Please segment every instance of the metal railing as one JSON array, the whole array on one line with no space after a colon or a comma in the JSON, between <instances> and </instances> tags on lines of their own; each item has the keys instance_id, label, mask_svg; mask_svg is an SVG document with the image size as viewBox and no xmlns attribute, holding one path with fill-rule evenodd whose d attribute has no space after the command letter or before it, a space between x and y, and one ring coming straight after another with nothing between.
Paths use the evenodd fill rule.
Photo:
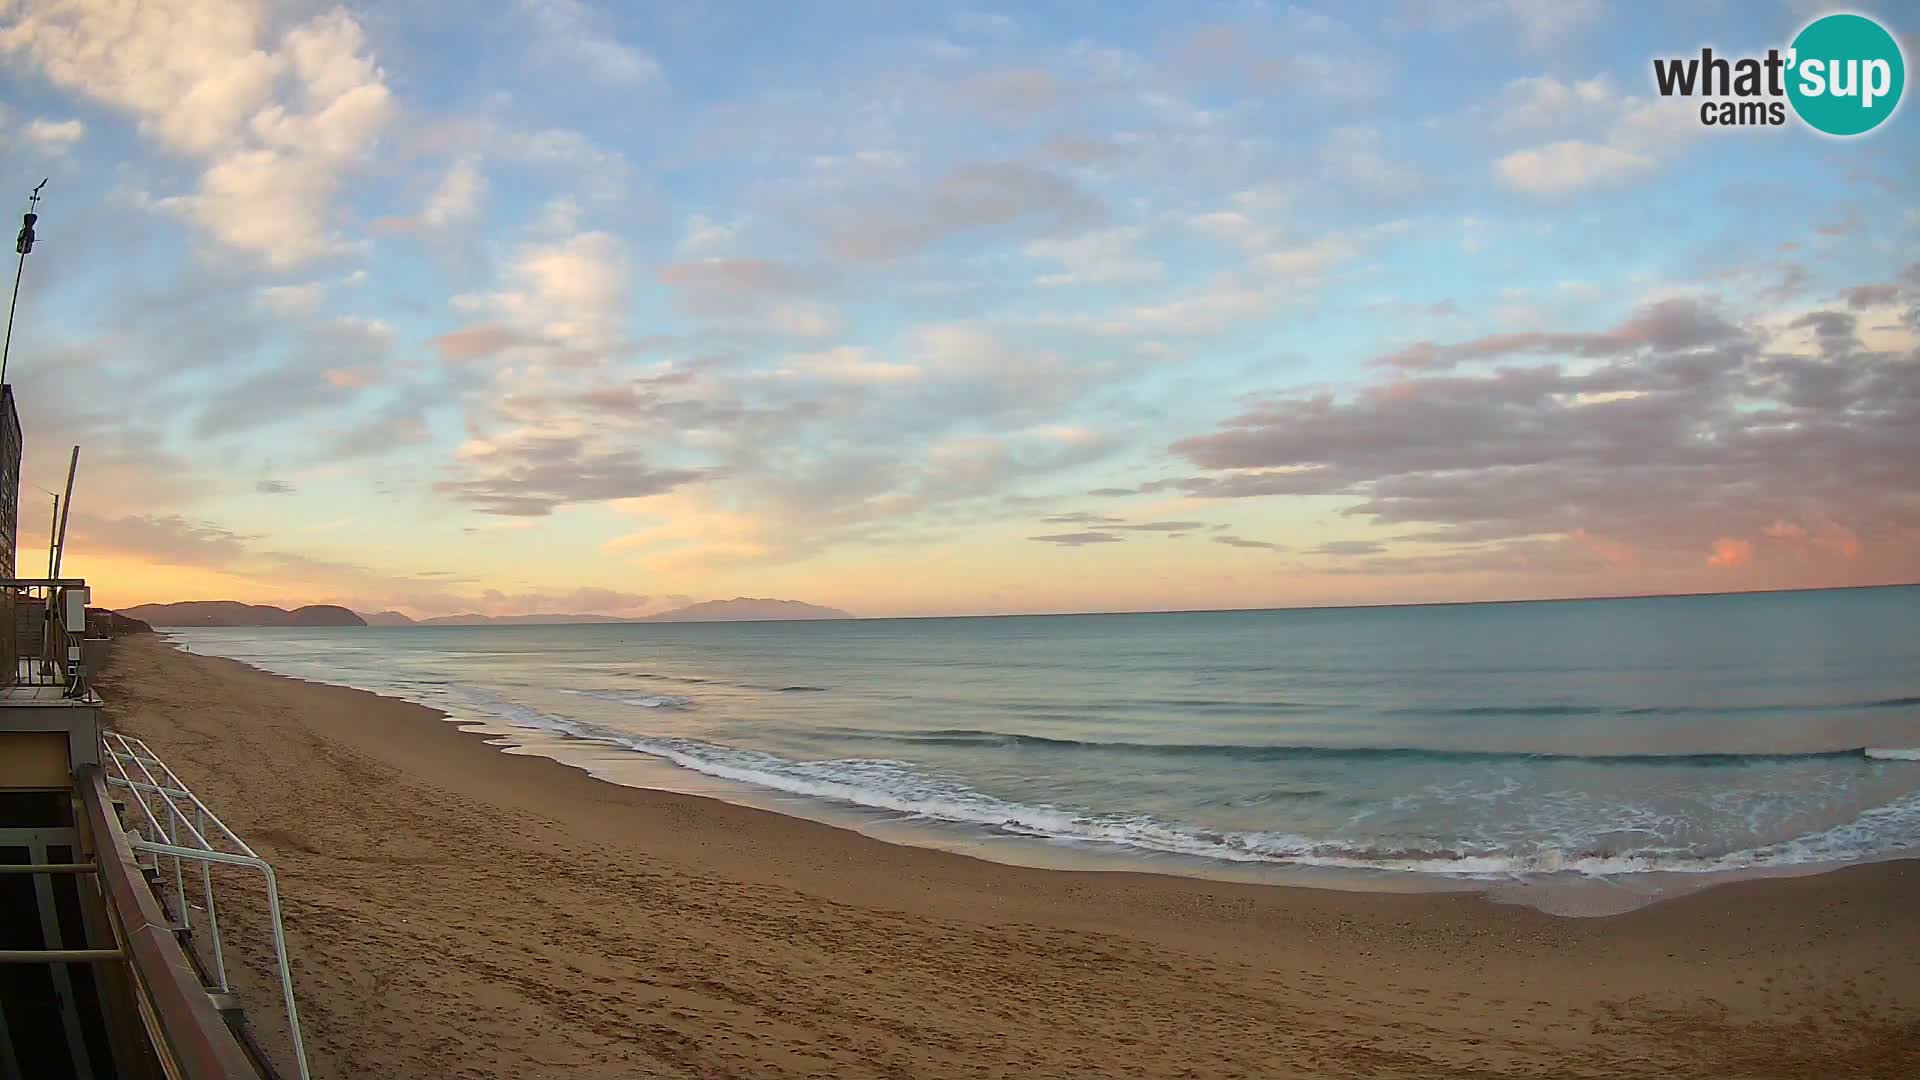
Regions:
<instances>
[{"instance_id":1,"label":"metal railing","mask_svg":"<svg viewBox=\"0 0 1920 1080\"><path fill-rule=\"evenodd\" d=\"M172 861L174 905L183 931L192 931L192 906L187 895L186 861L198 863L201 899L207 921L218 994L231 994L216 906L211 867L216 864L251 868L262 872L276 960L293 1055L300 1080L310 1080L291 977L276 878L273 869L200 800L142 740L107 731L101 737L108 785L130 792L152 837L137 836L129 827L128 844L135 851L155 856L157 869L162 859Z\"/></svg>"},{"instance_id":2,"label":"metal railing","mask_svg":"<svg viewBox=\"0 0 1920 1080\"><path fill-rule=\"evenodd\" d=\"M89 595L84 579L0 579L0 682L7 686L64 687L65 697L83 697L87 694L86 674L82 658L82 643L86 634L85 606Z\"/></svg>"}]
</instances>

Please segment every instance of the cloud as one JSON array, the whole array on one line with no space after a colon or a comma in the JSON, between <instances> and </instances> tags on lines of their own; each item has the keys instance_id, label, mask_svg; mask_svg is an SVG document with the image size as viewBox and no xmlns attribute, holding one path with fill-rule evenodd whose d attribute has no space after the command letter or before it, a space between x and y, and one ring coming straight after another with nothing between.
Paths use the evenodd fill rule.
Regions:
<instances>
[{"instance_id":1,"label":"cloud","mask_svg":"<svg viewBox=\"0 0 1920 1080\"><path fill-rule=\"evenodd\" d=\"M1525 0L1404 0L1389 24L1402 31L1472 31L1481 35L1517 32L1519 42L1531 50L1555 48L1603 19L1606 10L1598 0L1572 0L1544 5Z\"/></svg>"},{"instance_id":2,"label":"cloud","mask_svg":"<svg viewBox=\"0 0 1920 1080\"><path fill-rule=\"evenodd\" d=\"M1214 542L1233 547L1248 549L1260 549L1276 551L1287 550L1281 545L1264 541L1247 539L1232 535L1220 535L1212 538Z\"/></svg>"},{"instance_id":3,"label":"cloud","mask_svg":"<svg viewBox=\"0 0 1920 1080\"><path fill-rule=\"evenodd\" d=\"M828 288L831 274L785 261L757 258L715 257L663 263L655 272L656 280L674 290L681 310L738 329L772 329L787 337L814 338L829 336L840 328L841 321L831 309L800 299Z\"/></svg>"},{"instance_id":4,"label":"cloud","mask_svg":"<svg viewBox=\"0 0 1920 1080\"><path fill-rule=\"evenodd\" d=\"M48 149L61 151L81 141L85 135L85 125L75 118L59 122L36 118L24 129L28 138Z\"/></svg>"},{"instance_id":5,"label":"cloud","mask_svg":"<svg viewBox=\"0 0 1920 1080\"><path fill-rule=\"evenodd\" d=\"M1104 213L1100 202L1067 177L1023 161L1009 160L962 165L949 170L928 184L916 181L900 189L856 199L828 210L829 249L839 258L855 262L887 261L921 253L949 239L991 228L1018 226L1038 232L1056 232L1097 221Z\"/></svg>"},{"instance_id":6,"label":"cloud","mask_svg":"<svg viewBox=\"0 0 1920 1080\"><path fill-rule=\"evenodd\" d=\"M1132 226L1092 231L1069 237L1048 238L1032 241L1023 249L1030 258L1054 261L1062 264L1063 272L1044 275L1036 279L1036 283L1045 286L1084 285L1091 286L1143 284L1162 280L1166 269L1160 261L1137 250L1142 231Z\"/></svg>"},{"instance_id":7,"label":"cloud","mask_svg":"<svg viewBox=\"0 0 1920 1080\"><path fill-rule=\"evenodd\" d=\"M631 202L636 192L646 192L646 186L623 153L600 144L579 130L565 127L515 126L484 113L412 126L405 151L451 162L449 168L458 168L460 161L471 160L490 173L513 173L516 181L523 177L541 180L569 194L550 199L540 222L549 234L560 235L578 231L572 220L582 211L577 198L598 209L617 208Z\"/></svg>"},{"instance_id":8,"label":"cloud","mask_svg":"<svg viewBox=\"0 0 1920 1080\"><path fill-rule=\"evenodd\" d=\"M503 289L492 293L456 295L453 299L455 309L494 316L524 339L519 343L546 342L579 357L599 356L624 347L626 310L629 297L628 270L623 246L611 233L589 230L549 242L523 244L508 260ZM476 350L490 340L484 336L448 342L445 335L440 340L443 357L465 349L464 359L497 353Z\"/></svg>"},{"instance_id":9,"label":"cloud","mask_svg":"<svg viewBox=\"0 0 1920 1080\"><path fill-rule=\"evenodd\" d=\"M1506 185L1527 194L1542 196L1562 195L1590 188L1612 185L1651 171L1655 163L1649 158L1614 147L1576 140L1564 140L1537 148L1517 151L1500 158L1495 164L1495 174Z\"/></svg>"},{"instance_id":10,"label":"cloud","mask_svg":"<svg viewBox=\"0 0 1920 1080\"><path fill-rule=\"evenodd\" d=\"M703 214L688 215L677 250L680 255L690 257L712 257L730 249L740 235L740 225L716 221Z\"/></svg>"},{"instance_id":11,"label":"cloud","mask_svg":"<svg viewBox=\"0 0 1920 1080\"><path fill-rule=\"evenodd\" d=\"M1032 536L1028 540L1072 547L1121 542L1122 538L1104 532L1092 531L1077 532Z\"/></svg>"},{"instance_id":12,"label":"cloud","mask_svg":"<svg viewBox=\"0 0 1920 1080\"><path fill-rule=\"evenodd\" d=\"M660 64L644 51L617 39L606 28L608 18L576 0L522 0L521 9L535 25L534 54L541 63L558 71L581 75L605 86L628 90L652 86L663 80Z\"/></svg>"},{"instance_id":13,"label":"cloud","mask_svg":"<svg viewBox=\"0 0 1920 1080\"><path fill-rule=\"evenodd\" d=\"M1816 518L1810 525L1791 520L1781 519L1770 523L1759 531L1769 540L1792 551L1803 558L1822 552L1850 560L1858 558L1863 550L1857 531L1828 520Z\"/></svg>"},{"instance_id":14,"label":"cloud","mask_svg":"<svg viewBox=\"0 0 1920 1080\"><path fill-rule=\"evenodd\" d=\"M1210 235L1234 241L1245 253L1243 262L1164 298L1093 312L1079 311L1041 316L1038 321L1048 326L1113 337L1203 337L1223 333L1247 321L1299 303L1332 278L1334 271L1358 258L1368 243L1403 230L1403 222L1391 222L1365 229L1326 231L1313 239L1282 246L1273 231L1257 226L1247 212L1274 197L1269 192L1249 191L1234 197L1235 209L1189 216L1187 226Z\"/></svg>"},{"instance_id":15,"label":"cloud","mask_svg":"<svg viewBox=\"0 0 1920 1080\"><path fill-rule=\"evenodd\" d=\"M474 158L463 158L453 164L428 198L421 212L420 219L429 228L444 229L464 225L477 216L487 189L487 182Z\"/></svg>"},{"instance_id":16,"label":"cloud","mask_svg":"<svg viewBox=\"0 0 1920 1080\"><path fill-rule=\"evenodd\" d=\"M1092 317L1088 328L1097 333L1110 336L1204 336L1219 333L1255 315L1271 310L1272 300L1266 288L1233 275L1221 275L1210 282L1170 299L1121 309Z\"/></svg>"},{"instance_id":17,"label":"cloud","mask_svg":"<svg viewBox=\"0 0 1920 1080\"><path fill-rule=\"evenodd\" d=\"M1683 100L1621 95L1605 74L1587 80L1568 82L1549 76L1522 77L1507 84L1495 101L1491 119L1474 112L1468 121L1507 138L1557 134L1555 141L1512 151L1496 159L1492 167L1496 179L1507 187L1539 198L1557 198L1618 185L1651 173L1697 139L1702 131L1695 113Z\"/></svg>"},{"instance_id":18,"label":"cloud","mask_svg":"<svg viewBox=\"0 0 1920 1080\"><path fill-rule=\"evenodd\" d=\"M1345 497L1348 513L1382 525L1419 527L1401 538L1414 543L1511 546L1544 538L1605 537L1607 546L1575 544L1592 557L1631 550L1650 564L1676 568L1722 539L1745 540L1776 521L1833 523L1828 544L1809 554L1873 564L1860 572L1911 576L1920 526L1920 473L1891 464L1920 459L1920 347L1910 333L1902 351L1867 350L1824 312L1789 321L1829 329L1815 355L1785 349L1759 326L1736 327L1698 301L1668 300L1649 305L1608 331L1537 331L1429 347L1416 371L1341 396L1317 391L1262 398L1215 432L1177 441L1171 451L1205 471L1162 483L1193 497L1234 498L1295 494ZM1540 355L1538 363L1450 374L1431 373L1456 362ZM1766 552L1736 546L1717 551L1722 567Z\"/></svg>"},{"instance_id":19,"label":"cloud","mask_svg":"<svg viewBox=\"0 0 1920 1080\"><path fill-rule=\"evenodd\" d=\"M1302 51L1284 51L1264 56L1253 63L1251 75L1255 84L1276 84L1293 92L1304 93L1351 105L1363 105L1377 101L1387 93L1392 84L1392 68L1384 60L1357 54L1339 54Z\"/></svg>"},{"instance_id":20,"label":"cloud","mask_svg":"<svg viewBox=\"0 0 1920 1080\"><path fill-rule=\"evenodd\" d=\"M1509 82L1502 92L1492 126L1494 131L1503 135L1533 135L1558 131L1580 123L1602 124L1613 119L1620 110L1618 95L1608 77L1601 75L1587 80L1565 81L1549 76L1523 77Z\"/></svg>"},{"instance_id":21,"label":"cloud","mask_svg":"<svg viewBox=\"0 0 1920 1080\"><path fill-rule=\"evenodd\" d=\"M433 571L413 575L393 574L373 568L260 547L262 538L234 532L216 524L175 515L137 515L106 517L76 511L70 525L70 545L87 552L127 555L169 566L208 569L229 578L252 583L260 601L292 606L304 603L339 603L359 611L401 609L421 616L473 612L495 615L550 613L638 614L653 601L648 595L597 586L515 592L488 589L474 595L420 590L423 579L443 586L456 583L450 573ZM176 595L143 598L162 602L190 598Z\"/></svg>"},{"instance_id":22,"label":"cloud","mask_svg":"<svg viewBox=\"0 0 1920 1080\"><path fill-rule=\"evenodd\" d=\"M509 350L541 344L541 339L494 324L484 324L436 336L429 342L445 361L462 361L491 358Z\"/></svg>"},{"instance_id":23,"label":"cloud","mask_svg":"<svg viewBox=\"0 0 1920 1080\"><path fill-rule=\"evenodd\" d=\"M261 479L255 483L255 491L262 494L292 494L295 490L294 486L287 481L274 479Z\"/></svg>"},{"instance_id":24,"label":"cloud","mask_svg":"<svg viewBox=\"0 0 1920 1080\"><path fill-rule=\"evenodd\" d=\"M330 437L321 446L316 456L319 460L333 462L384 455L407 447L424 445L430 441L430 433L417 401L403 397L343 428L333 429Z\"/></svg>"},{"instance_id":25,"label":"cloud","mask_svg":"<svg viewBox=\"0 0 1920 1080\"><path fill-rule=\"evenodd\" d=\"M248 544L254 539L207 522L191 520L179 515L133 515L110 517L75 511L69 523L69 545L82 551L129 552L151 561L173 566L230 567L251 556Z\"/></svg>"},{"instance_id":26,"label":"cloud","mask_svg":"<svg viewBox=\"0 0 1920 1080\"><path fill-rule=\"evenodd\" d=\"M265 40L267 17L263 5L240 0L156 0L138 5L69 3L33 8L0 30L0 52L23 57L56 85L135 116L141 131L174 152L206 163L195 193L161 198L153 205L183 214L220 242L277 268L294 266L350 246L335 230L331 207L346 174L363 160L395 112L384 75L368 55L361 25L342 10L329 11L296 25L275 42Z\"/></svg>"},{"instance_id":27,"label":"cloud","mask_svg":"<svg viewBox=\"0 0 1920 1080\"><path fill-rule=\"evenodd\" d=\"M1205 522L1176 520L1128 523L1122 518L1084 512L1074 512L1045 516L1042 520L1045 524L1089 526L1089 531L1028 537L1028 539L1072 546L1076 545L1119 541L1124 538L1110 535L1114 532L1142 532L1181 535L1205 528Z\"/></svg>"},{"instance_id":28,"label":"cloud","mask_svg":"<svg viewBox=\"0 0 1920 1080\"><path fill-rule=\"evenodd\" d=\"M1667 351L1692 349L1735 341L1746 334L1715 309L1690 298L1672 298L1647 304L1616 326L1601 332L1527 332L1492 335L1444 347L1425 340L1377 358L1374 365L1414 371L1443 369L1461 364L1517 355L1557 354L1588 359L1607 358L1644 350Z\"/></svg>"},{"instance_id":29,"label":"cloud","mask_svg":"<svg viewBox=\"0 0 1920 1080\"><path fill-rule=\"evenodd\" d=\"M213 153L236 138L248 119L267 106L288 59L259 45L265 15L259 5L241 0L201 3L190 0L159 1L134 5L63 3L18 10L0 32L0 51L23 56L40 68L54 84L137 115L142 129L176 151L199 155Z\"/></svg>"},{"instance_id":30,"label":"cloud","mask_svg":"<svg viewBox=\"0 0 1920 1080\"><path fill-rule=\"evenodd\" d=\"M1297 247L1273 250L1260 255L1254 264L1263 272L1292 278L1311 277L1330 267L1355 257L1357 249L1350 237L1335 233L1323 236L1309 244Z\"/></svg>"},{"instance_id":31,"label":"cloud","mask_svg":"<svg viewBox=\"0 0 1920 1080\"><path fill-rule=\"evenodd\" d=\"M1409 194L1421 186L1421 177L1410 167L1388 157L1386 137L1377 129L1361 126L1345 126L1332 129L1320 151L1321 163L1328 176L1335 182L1346 185L1349 190L1382 197L1393 197Z\"/></svg>"},{"instance_id":32,"label":"cloud","mask_svg":"<svg viewBox=\"0 0 1920 1080\"><path fill-rule=\"evenodd\" d=\"M584 435L531 430L513 432L496 438L470 440L458 453L456 477L436 483L435 489L458 502L473 504L481 513L521 517L544 516L565 505L652 496L702 478L699 470L655 468L638 449L596 446Z\"/></svg>"},{"instance_id":33,"label":"cloud","mask_svg":"<svg viewBox=\"0 0 1920 1080\"><path fill-rule=\"evenodd\" d=\"M1371 555L1379 554L1387 550L1386 544L1375 541L1344 540L1326 542L1311 549L1308 553L1341 557Z\"/></svg>"},{"instance_id":34,"label":"cloud","mask_svg":"<svg viewBox=\"0 0 1920 1080\"><path fill-rule=\"evenodd\" d=\"M914 366L875 359L871 349L855 346L842 346L823 352L791 355L778 371L783 375L815 378L834 383L876 385L911 381L922 377L922 371Z\"/></svg>"},{"instance_id":35,"label":"cloud","mask_svg":"<svg viewBox=\"0 0 1920 1080\"><path fill-rule=\"evenodd\" d=\"M954 105L1000 123L1015 125L1028 125L1042 121L1045 115L1061 103L1063 90L1060 80L1051 70L1037 68L1007 68L975 73L953 83L946 92Z\"/></svg>"},{"instance_id":36,"label":"cloud","mask_svg":"<svg viewBox=\"0 0 1920 1080\"><path fill-rule=\"evenodd\" d=\"M766 324L773 332L790 338L807 339L831 338L845 329L846 321L837 310L826 306L804 303L780 303L772 306L765 314Z\"/></svg>"},{"instance_id":37,"label":"cloud","mask_svg":"<svg viewBox=\"0 0 1920 1080\"><path fill-rule=\"evenodd\" d=\"M1852 313L1822 310L1809 312L1788 322L1788 329L1806 329L1812 332L1815 340L1823 352L1832 353L1844 351L1858 344L1856 332L1858 321Z\"/></svg>"},{"instance_id":38,"label":"cloud","mask_svg":"<svg viewBox=\"0 0 1920 1080\"><path fill-rule=\"evenodd\" d=\"M1189 80L1242 84L1254 93L1310 97L1337 105L1363 105L1376 101L1392 90L1393 68L1387 59L1374 53L1371 43L1334 19L1292 6L1277 20L1259 16L1237 22L1202 25L1189 32L1173 49L1172 68Z\"/></svg>"},{"instance_id":39,"label":"cloud","mask_svg":"<svg viewBox=\"0 0 1920 1080\"><path fill-rule=\"evenodd\" d=\"M1842 295L1849 308L1858 310L1891 303L1898 298L1899 290L1897 285L1890 283L1859 286L1845 290Z\"/></svg>"},{"instance_id":40,"label":"cloud","mask_svg":"<svg viewBox=\"0 0 1920 1080\"><path fill-rule=\"evenodd\" d=\"M1711 551L1706 560L1706 564L1711 568L1724 569L1743 567L1752 564L1756 548L1752 541L1738 538L1722 537L1714 541Z\"/></svg>"},{"instance_id":41,"label":"cloud","mask_svg":"<svg viewBox=\"0 0 1920 1080\"><path fill-rule=\"evenodd\" d=\"M376 320L337 317L303 325L295 346L276 361L230 377L214 392L203 395L194 431L200 438L213 438L247 431L271 424L281 425L302 414L342 404L354 398L355 382L334 377L335 373L354 368L373 370L383 366L393 347L393 328Z\"/></svg>"},{"instance_id":42,"label":"cloud","mask_svg":"<svg viewBox=\"0 0 1920 1080\"><path fill-rule=\"evenodd\" d=\"M299 285L281 285L265 287L260 290L261 299L270 307L284 314L308 313L317 308L325 294L325 286L318 283L307 283Z\"/></svg>"}]
</instances>

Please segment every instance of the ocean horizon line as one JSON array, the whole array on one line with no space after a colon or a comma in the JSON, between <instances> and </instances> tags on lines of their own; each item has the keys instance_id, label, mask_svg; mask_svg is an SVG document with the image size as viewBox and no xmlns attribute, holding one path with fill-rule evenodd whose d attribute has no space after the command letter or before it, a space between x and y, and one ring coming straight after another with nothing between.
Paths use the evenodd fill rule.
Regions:
<instances>
[{"instance_id":1,"label":"ocean horizon line","mask_svg":"<svg viewBox=\"0 0 1920 1080\"><path fill-rule=\"evenodd\" d=\"M646 616L622 617L590 612L569 613L601 620L566 623L489 622L485 623L431 623L421 619L411 626L364 626L350 629L442 629L511 628L532 625L685 625L778 623L926 621L978 619L1063 618L1148 615L1247 614L1274 612L1303 612L1497 606L1774 595L1920 588L1920 580L1871 584L1657 593L1636 593L1459 600L1407 601L1372 603L1280 605L1212 608L1150 608L1115 610L879 615L850 614L844 617L686 620L657 620ZM109 609L123 613L131 608L202 601L146 601ZM315 627L189 626L195 629L311 629ZM344 605L326 605L342 607L364 618L367 613ZM156 631L184 628L157 625ZM244 604L248 601L213 601ZM535 618L548 613L532 613Z\"/></svg>"}]
</instances>

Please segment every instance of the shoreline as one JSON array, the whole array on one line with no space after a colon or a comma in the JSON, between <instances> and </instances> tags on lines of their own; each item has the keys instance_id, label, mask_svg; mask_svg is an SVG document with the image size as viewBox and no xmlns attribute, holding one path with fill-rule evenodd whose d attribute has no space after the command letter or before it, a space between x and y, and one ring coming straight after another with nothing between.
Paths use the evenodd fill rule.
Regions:
<instances>
[{"instance_id":1,"label":"shoreline","mask_svg":"<svg viewBox=\"0 0 1920 1080\"><path fill-rule=\"evenodd\" d=\"M403 1076L1343 1074L1890 1076L1920 1072L1920 973L1899 958L1920 955L1920 862L1852 866L1817 876L1734 882L1620 915L1569 920L1471 893L1328 891L1134 872L1030 869L912 845L715 799L602 782L576 766L503 749L422 705L288 677L136 637L121 639L100 683L116 725L145 739L280 871L305 1027L319 1076ZM264 958L240 889L220 910L244 964ZM271 1027L271 1004L253 1008L255 1023Z\"/></svg>"},{"instance_id":2,"label":"shoreline","mask_svg":"<svg viewBox=\"0 0 1920 1080\"><path fill-rule=\"evenodd\" d=\"M1734 882L1815 876L1846 867L1920 859L1920 847L1852 859L1751 866L1720 870L1644 870L1618 874L1594 874L1573 870L1492 875L1260 860L1233 861L1094 842L1077 843L996 831L985 825L916 819L911 815L815 795L803 795L717 777L609 739L452 713L435 703L396 692L274 671L246 660L205 653L271 677L371 694L423 708L441 722L482 738L490 747L513 756L539 757L576 769L595 780L617 786L710 799L837 828L893 844L942 851L1004 865L1046 870L1151 874L1205 881L1356 892L1411 893L1471 893L1561 916L1594 917L1619 914ZM166 627L155 634L177 648L185 641Z\"/></svg>"}]
</instances>

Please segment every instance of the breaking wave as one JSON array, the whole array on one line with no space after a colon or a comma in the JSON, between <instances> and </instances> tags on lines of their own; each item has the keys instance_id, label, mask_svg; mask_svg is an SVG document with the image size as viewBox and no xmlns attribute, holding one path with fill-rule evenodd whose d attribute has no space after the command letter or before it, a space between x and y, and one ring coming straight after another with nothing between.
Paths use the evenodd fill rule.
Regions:
<instances>
[{"instance_id":1,"label":"breaking wave","mask_svg":"<svg viewBox=\"0 0 1920 1080\"><path fill-rule=\"evenodd\" d=\"M1581 762L1597 764L1662 765L1708 767L1821 759L1871 758L1887 760L1920 760L1920 751L1860 747L1806 752L1718 752L1662 754L1586 754L1543 752L1461 750L1407 747L1341 747L1286 745L1198 743L1159 743L1062 739L1028 734L969 729L947 729L919 732L846 731L847 737L868 741L1032 749L1039 751L1093 751L1181 756L1216 756L1252 761L1312 760L1401 760L1499 763L1504 762Z\"/></svg>"}]
</instances>

